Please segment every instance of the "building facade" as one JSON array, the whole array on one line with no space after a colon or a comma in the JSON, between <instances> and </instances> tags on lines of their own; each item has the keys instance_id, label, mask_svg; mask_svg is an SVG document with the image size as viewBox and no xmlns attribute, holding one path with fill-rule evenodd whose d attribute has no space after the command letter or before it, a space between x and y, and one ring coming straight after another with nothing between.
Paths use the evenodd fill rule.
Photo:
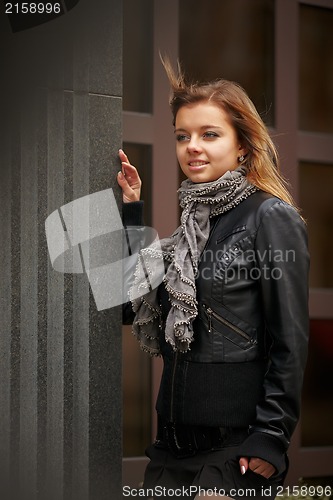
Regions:
<instances>
[{"instance_id":1,"label":"building facade","mask_svg":"<svg viewBox=\"0 0 333 500\"><path fill-rule=\"evenodd\" d=\"M176 190L181 180L176 160L171 115L168 105L168 84L158 53L169 55L174 62L179 59L187 75L197 81L225 78L237 81L246 89L269 128L280 154L282 173L289 180L293 194L308 224L311 259L310 286L310 309L311 327L309 357L305 379L301 420L295 433L290 451L291 466L287 484L298 484L299 478L325 483L332 481L333 437L330 423L333 416L333 393L330 385L333 355L333 269L328 250L332 244L333 206L331 201L333 185L333 71L332 52L333 0L213 0L205 3L188 0L171 0L167 2L148 0L124 0L124 24L127 35L124 39L124 146L145 180L146 217L162 237L171 233L178 224ZM137 454L154 435L154 411L147 412L147 405L154 405L161 368L159 361L150 361L138 351L134 340L125 335L124 362L125 401L124 408L124 453L127 458ZM125 478L133 475L135 467L144 466L145 460L125 459ZM127 356L142 375L139 380L133 372L126 374ZM153 436L149 433L152 422Z\"/></svg>"}]
</instances>

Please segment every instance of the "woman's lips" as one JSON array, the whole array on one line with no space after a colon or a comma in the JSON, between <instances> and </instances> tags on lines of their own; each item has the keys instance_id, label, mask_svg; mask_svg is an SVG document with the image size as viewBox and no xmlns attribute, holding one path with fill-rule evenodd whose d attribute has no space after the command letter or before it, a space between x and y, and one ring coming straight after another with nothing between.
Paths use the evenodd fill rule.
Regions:
<instances>
[{"instance_id":1,"label":"woman's lips","mask_svg":"<svg viewBox=\"0 0 333 500\"><path fill-rule=\"evenodd\" d=\"M189 162L188 165L189 170L194 171L200 170L207 165L207 162L203 161L191 161L193 162Z\"/></svg>"}]
</instances>

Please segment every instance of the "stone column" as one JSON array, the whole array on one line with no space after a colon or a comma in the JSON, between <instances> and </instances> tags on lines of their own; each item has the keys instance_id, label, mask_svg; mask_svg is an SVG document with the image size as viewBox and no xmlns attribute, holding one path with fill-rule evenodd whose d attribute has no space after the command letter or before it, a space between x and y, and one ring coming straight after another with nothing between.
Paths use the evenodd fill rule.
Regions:
<instances>
[{"instance_id":1,"label":"stone column","mask_svg":"<svg viewBox=\"0 0 333 500\"><path fill-rule=\"evenodd\" d=\"M2 7L0 17L0 70L1 74L0 101L0 420L0 498L18 500L105 500L121 498L122 433L121 428L121 312L119 307L102 311L97 310L86 275L61 274L52 269L47 250L44 223L50 213L74 199L111 187L119 204L121 198L115 179L119 166L117 151L121 147L122 75L122 0L60 1L61 13L43 13L37 22L33 12L9 19Z\"/></svg>"}]
</instances>

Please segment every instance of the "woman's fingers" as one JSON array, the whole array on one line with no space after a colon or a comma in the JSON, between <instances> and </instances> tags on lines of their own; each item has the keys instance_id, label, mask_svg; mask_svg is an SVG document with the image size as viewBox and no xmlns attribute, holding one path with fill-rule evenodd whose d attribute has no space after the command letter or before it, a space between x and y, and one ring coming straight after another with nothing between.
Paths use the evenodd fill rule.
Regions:
<instances>
[{"instance_id":1,"label":"woman's fingers","mask_svg":"<svg viewBox=\"0 0 333 500\"><path fill-rule=\"evenodd\" d=\"M245 457L241 457L239 461L240 470L242 475L245 474L248 468L248 459Z\"/></svg>"},{"instance_id":2,"label":"woman's fingers","mask_svg":"<svg viewBox=\"0 0 333 500\"><path fill-rule=\"evenodd\" d=\"M247 457L242 457L239 461L240 469L242 474L245 474L248 469L250 469L257 474L259 474L266 478L271 477L276 471L274 466L268 462L263 460L259 458L251 458L249 461Z\"/></svg>"},{"instance_id":3,"label":"woman's fingers","mask_svg":"<svg viewBox=\"0 0 333 500\"><path fill-rule=\"evenodd\" d=\"M259 458L251 458L249 462L249 468L254 472L261 475L267 479L273 475L276 471L275 467L271 464L270 463Z\"/></svg>"},{"instance_id":4,"label":"woman's fingers","mask_svg":"<svg viewBox=\"0 0 333 500\"><path fill-rule=\"evenodd\" d=\"M119 149L119 157L121 161L121 162L125 162L129 163L128 157L127 156L123 150L121 149Z\"/></svg>"},{"instance_id":5,"label":"woman's fingers","mask_svg":"<svg viewBox=\"0 0 333 500\"><path fill-rule=\"evenodd\" d=\"M126 203L135 201L139 201L138 200L137 194L129 184L127 180L121 171L119 171L117 177L117 179L118 183L122 190L123 194L123 202Z\"/></svg>"},{"instance_id":6,"label":"woman's fingers","mask_svg":"<svg viewBox=\"0 0 333 500\"><path fill-rule=\"evenodd\" d=\"M117 177L118 185L122 188L123 194L123 202L126 203L140 200L141 186L141 180L136 168L130 163L127 156L123 150L119 150L119 157L121 161L122 165L122 171L118 173Z\"/></svg>"}]
</instances>

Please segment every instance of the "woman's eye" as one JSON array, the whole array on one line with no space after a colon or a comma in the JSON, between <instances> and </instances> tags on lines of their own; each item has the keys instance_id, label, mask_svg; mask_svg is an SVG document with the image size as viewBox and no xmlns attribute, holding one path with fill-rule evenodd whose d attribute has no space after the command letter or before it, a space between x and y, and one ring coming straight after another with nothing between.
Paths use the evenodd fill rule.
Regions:
<instances>
[{"instance_id":1,"label":"woman's eye","mask_svg":"<svg viewBox=\"0 0 333 500\"><path fill-rule=\"evenodd\" d=\"M179 134L177 135L176 136L176 140L179 142L185 141L189 139L188 136L187 136L183 134Z\"/></svg>"},{"instance_id":2,"label":"woman's eye","mask_svg":"<svg viewBox=\"0 0 333 500\"><path fill-rule=\"evenodd\" d=\"M210 131L208 131L204 133L204 137L207 138L213 138L218 137L218 134L214 132Z\"/></svg>"}]
</instances>

